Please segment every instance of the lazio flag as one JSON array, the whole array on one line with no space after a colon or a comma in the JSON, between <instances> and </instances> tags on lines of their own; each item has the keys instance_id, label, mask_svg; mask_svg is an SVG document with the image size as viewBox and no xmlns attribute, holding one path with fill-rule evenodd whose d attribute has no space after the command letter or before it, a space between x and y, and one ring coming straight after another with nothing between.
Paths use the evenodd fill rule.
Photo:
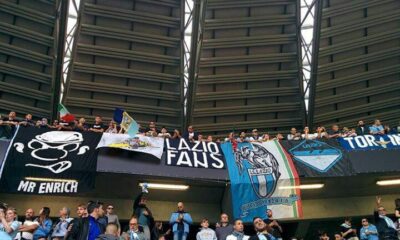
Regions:
<instances>
[{"instance_id":1,"label":"lazio flag","mask_svg":"<svg viewBox=\"0 0 400 240\"><path fill-rule=\"evenodd\" d=\"M302 210L300 194L300 189L296 188L299 184L299 178L292 160L279 143L278 141L274 140L261 143L253 142L239 143L235 152L230 142L220 145L223 151L226 159L231 183L231 193L232 197L234 218L238 218L246 222L252 222L253 218L258 216L266 220L266 209L272 209L275 218L281 219L302 218Z\"/></svg>"}]
</instances>

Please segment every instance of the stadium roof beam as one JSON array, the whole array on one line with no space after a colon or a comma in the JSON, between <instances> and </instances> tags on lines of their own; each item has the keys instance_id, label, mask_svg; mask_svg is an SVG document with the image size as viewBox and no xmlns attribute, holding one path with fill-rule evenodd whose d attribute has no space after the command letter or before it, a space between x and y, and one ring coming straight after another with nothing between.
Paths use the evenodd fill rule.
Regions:
<instances>
[{"instance_id":1,"label":"stadium roof beam","mask_svg":"<svg viewBox=\"0 0 400 240\"><path fill-rule=\"evenodd\" d=\"M77 23L76 39L71 56L71 62L66 82L65 95L63 101L69 110L79 116L91 116L88 120L93 122L93 115L100 115L107 119L112 116L115 108L120 107L129 112L133 118L145 127L150 120L172 129L176 128L181 129L183 124L183 55L184 0L167 0L105 1L81 0L80 12Z\"/></svg>"},{"instance_id":2,"label":"stadium roof beam","mask_svg":"<svg viewBox=\"0 0 400 240\"><path fill-rule=\"evenodd\" d=\"M58 85L58 72L62 70L59 63L63 58L63 51L57 51L63 49L65 21L68 6L68 2L62 1L0 1L0 32L2 36L0 43L0 113L4 113L10 111L16 111L20 118L29 112L36 119L45 117L51 119L55 117L55 111L59 94Z\"/></svg>"},{"instance_id":3,"label":"stadium roof beam","mask_svg":"<svg viewBox=\"0 0 400 240\"><path fill-rule=\"evenodd\" d=\"M400 88L399 84L399 68L400 50L398 46L398 40L400 36L400 32L398 23L400 18L400 2L393 0L381 0L344 2L336 0L323 0L320 5L322 9L317 23L320 23L319 31L315 32L315 46L319 51L314 51L313 80L314 87L311 92L310 105L310 121L315 125L339 124L354 127L360 119L371 121L376 117L387 122L384 123L397 126L400 116L397 110L400 106L398 97Z\"/></svg>"},{"instance_id":4,"label":"stadium roof beam","mask_svg":"<svg viewBox=\"0 0 400 240\"><path fill-rule=\"evenodd\" d=\"M301 68L300 37L298 29L300 22L298 1L251 1L239 0L231 1L210 0L206 1L196 1L193 36L194 41L192 55L195 59L193 63L190 88L191 92L190 111L188 115L188 122L205 135L221 136L226 135L228 131L258 128L262 132L286 132L292 127L301 127L305 122L305 112L303 100Z\"/></svg>"}]
</instances>

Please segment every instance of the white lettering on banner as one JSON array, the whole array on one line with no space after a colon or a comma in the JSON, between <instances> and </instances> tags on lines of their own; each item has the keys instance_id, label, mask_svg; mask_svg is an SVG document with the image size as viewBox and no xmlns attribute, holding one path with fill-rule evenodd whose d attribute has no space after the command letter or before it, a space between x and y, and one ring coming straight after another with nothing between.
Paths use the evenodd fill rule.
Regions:
<instances>
[{"instance_id":1,"label":"white lettering on banner","mask_svg":"<svg viewBox=\"0 0 400 240\"><path fill-rule=\"evenodd\" d=\"M36 192L40 194L53 193L77 193L78 191L78 182L42 182L37 186L36 182L28 181L21 180L17 190L19 192L24 192L31 193ZM36 187L38 187L37 191Z\"/></svg>"},{"instance_id":2,"label":"white lettering on banner","mask_svg":"<svg viewBox=\"0 0 400 240\"><path fill-rule=\"evenodd\" d=\"M29 192L33 192L36 186L36 183L35 182L25 181L21 180L19 185L17 191Z\"/></svg>"},{"instance_id":3,"label":"white lettering on banner","mask_svg":"<svg viewBox=\"0 0 400 240\"><path fill-rule=\"evenodd\" d=\"M223 156L217 144L213 142L196 141L191 145L183 138L176 140L174 147L171 144L172 140L166 138L167 154L167 165L172 165L189 167L202 168L216 168L220 169L224 168Z\"/></svg>"},{"instance_id":4,"label":"white lettering on banner","mask_svg":"<svg viewBox=\"0 0 400 240\"><path fill-rule=\"evenodd\" d=\"M351 149L359 148L378 147L382 147L386 148L386 144L390 144L393 146L400 146L400 134L392 134L388 135L380 136L371 135L367 135L352 137L347 137L343 138L349 145Z\"/></svg>"},{"instance_id":5,"label":"white lettering on banner","mask_svg":"<svg viewBox=\"0 0 400 240\"><path fill-rule=\"evenodd\" d=\"M363 148L368 147L368 143L367 142L363 136L358 136L354 138L355 141L359 147Z\"/></svg>"},{"instance_id":6,"label":"white lettering on banner","mask_svg":"<svg viewBox=\"0 0 400 240\"><path fill-rule=\"evenodd\" d=\"M350 147L354 149L355 148L352 141L353 138L351 137L344 137L346 138L342 138L347 141L350 146Z\"/></svg>"},{"instance_id":7,"label":"white lettering on banner","mask_svg":"<svg viewBox=\"0 0 400 240\"><path fill-rule=\"evenodd\" d=\"M400 145L400 136L394 135L387 135L389 138L391 142L394 146L396 146Z\"/></svg>"},{"instance_id":8,"label":"white lettering on banner","mask_svg":"<svg viewBox=\"0 0 400 240\"><path fill-rule=\"evenodd\" d=\"M272 172L272 168L270 167L266 167L262 168L252 168L248 169L249 173L253 176L254 174L255 176L262 175L271 174Z\"/></svg>"},{"instance_id":9,"label":"white lettering on banner","mask_svg":"<svg viewBox=\"0 0 400 240\"><path fill-rule=\"evenodd\" d=\"M171 147L170 144L170 142L168 140L166 141L167 149L172 150L176 150L176 148L175 147Z\"/></svg>"},{"instance_id":10,"label":"white lettering on banner","mask_svg":"<svg viewBox=\"0 0 400 240\"><path fill-rule=\"evenodd\" d=\"M167 150L167 164L170 165L171 165L172 161L173 160L171 159L176 157L176 153L178 153L178 151L174 151L177 149L175 148L170 148L172 149L176 149L174 150ZM168 146L169 143L167 143ZM170 141L166 141L168 142Z\"/></svg>"},{"instance_id":11,"label":"white lettering on banner","mask_svg":"<svg viewBox=\"0 0 400 240\"><path fill-rule=\"evenodd\" d=\"M224 163L223 160L222 160L217 157L222 155L218 154L218 156L217 156L214 154L209 155L211 156L211 158L215 160L215 162L219 163L218 164L214 163L210 164L215 168L222 169L224 167Z\"/></svg>"},{"instance_id":12,"label":"white lettering on banner","mask_svg":"<svg viewBox=\"0 0 400 240\"><path fill-rule=\"evenodd\" d=\"M375 142L375 137L371 135L366 135L364 136L367 142L368 142L368 146L380 146L376 143Z\"/></svg>"},{"instance_id":13,"label":"white lettering on banner","mask_svg":"<svg viewBox=\"0 0 400 240\"><path fill-rule=\"evenodd\" d=\"M179 156L179 158L177 162L178 167L180 165L185 165L191 167L193 166L190 160L190 158L188 154L188 152L182 152Z\"/></svg>"}]
</instances>

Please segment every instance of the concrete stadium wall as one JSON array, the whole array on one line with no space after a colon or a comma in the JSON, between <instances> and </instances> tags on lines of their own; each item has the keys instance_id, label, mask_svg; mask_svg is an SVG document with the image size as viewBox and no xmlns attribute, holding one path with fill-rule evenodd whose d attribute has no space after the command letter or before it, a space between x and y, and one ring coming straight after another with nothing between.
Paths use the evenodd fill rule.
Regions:
<instances>
[{"instance_id":1,"label":"concrete stadium wall","mask_svg":"<svg viewBox=\"0 0 400 240\"><path fill-rule=\"evenodd\" d=\"M303 200L304 219L319 219L339 217L371 215L375 204L375 196L362 196L364 197L341 198L321 199ZM8 203L12 206L17 208L19 215L24 215L25 208L32 207L36 212L43 206L47 206L52 209L51 216L57 216L59 209L64 206L70 207L72 211L72 216L75 216L75 208L78 204L87 202L90 198L79 197L37 196L10 194L0 194L0 201ZM231 215L231 200L229 191L226 191L222 204L206 204L189 202L185 203L186 208L191 214L195 222L200 222L202 218L207 217L213 223L218 221L220 211L224 211ZM176 202L154 201L149 199L148 204L156 220L168 221L171 213L176 210ZM116 214L122 219L128 219L132 213L132 209L133 201L129 199L98 198L93 200L99 200L105 202L106 204L111 203L114 205ZM389 213L394 213L394 200L400 195L383 195L383 203Z\"/></svg>"}]
</instances>

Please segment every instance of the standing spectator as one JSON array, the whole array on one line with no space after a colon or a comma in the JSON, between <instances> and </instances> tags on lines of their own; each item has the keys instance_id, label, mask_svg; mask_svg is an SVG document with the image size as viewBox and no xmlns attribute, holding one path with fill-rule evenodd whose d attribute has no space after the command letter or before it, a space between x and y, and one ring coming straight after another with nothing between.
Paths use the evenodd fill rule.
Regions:
<instances>
[{"instance_id":1,"label":"standing spectator","mask_svg":"<svg viewBox=\"0 0 400 240\"><path fill-rule=\"evenodd\" d=\"M32 121L32 116L31 114L27 114L26 113L25 118L23 121L19 122L19 125L27 127L32 126L36 125L35 124L33 120Z\"/></svg>"},{"instance_id":2,"label":"standing spectator","mask_svg":"<svg viewBox=\"0 0 400 240\"><path fill-rule=\"evenodd\" d=\"M357 233L356 229L352 228L351 223L351 218L345 218L343 224L341 224L340 228L343 239L350 240L358 240Z\"/></svg>"},{"instance_id":3,"label":"standing spectator","mask_svg":"<svg viewBox=\"0 0 400 240\"><path fill-rule=\"evenodd\" d=\"M73 226L75 222L79 221L80 218L84 218L88 217L87 207L88 206L84 204L80 204L77 206L77 210L76 212L78 217L72 220L68 226L67 231L67 232L64 238L66 239L70 239L69 236L70 232L71 234L72 226Z\"/></svg>"},{"instance_id":4,"label":"standing spectator","mask_svg":"<svg viewBox=\"0 0 400 240\"><path fill-rule=\"evenodd\" d=\"M152 240L161 240L159 239L165 236L165 235L169 235L171 231L171 229L164 231L163 227L163 223L161 221L157 221L159 222L156 222L154 227L152 231Z\"/></svg>"},{"instance_id":5,"label":"standing spectator","mask_svg":"<svg viewBox=\"0 0 400 240\"><path fill-rule=\"evenodd\" d=\"M253 129L252 131L252 135L249 139L250 142L261 141L262 141L262 137L260 135L259 137L258 131L257 129Z\"/></svg>"},{"instance_id":6,"label":"standing spectator","mask_svg":"<svg viewBox=\"0 0 400 240\"><path fill-rule=\"evenodd\" d=\"M360 230L360 239L363 240L379 240L378 233L377 229L376 228L373 224L369 224L368 220L365 218L363 218L361 222L362 222L362 227Z\"/></svg>"},{"instance_id":7,"label":"standing spectator","mask_svg":"<svg viewBox=\"0 0 400 240\"><path fill-rule=\"evenodd\" d=\"M376 119L374 122L374 124L369 127L370 133L370 134L375 135L381 135L385 134L384 129L384 128L381 123L380 120Z\"/></svg>"},{"instance_id":8,"label":"standing spectator","mask_svg":"<svg viewBox=\"0 0 400 240\"><path fill-rule=\"evenodd\" d=\"M106 133L110 133L117 134L118 132L117 126L116 125L116 121L115 123L112 119L109 123L108 127L105 131Z\"/></svg>"},{"instance_id":9,"label":"standing spectator","mask_svg":"<svg viewBox=\"0 0 400 240\"><path fill-rule=\"evenodd\" d=\"M202 227L200 231L198 232L196 236L196 240L217 240L217 239L215 231L210 228L209 227L209 223L208 219L204 218L201 222L201 227Z\"/></svg>"},{"instance_id":10,"label":"standing spectator","mask_svg":"<svg viewBox=\"0 0 400 240\"><path fill-rule=\"evenodd\" d=\"M339 233L335 233L334 235L334 239L337 240L343 240L343 238L341 234ZM328 239L329 240L329 236Z\"/></svg>"},{"instance_id":11,"label":"standing spectator","mask_svg":"<svg viewBox=\"0 0 400 240\"><path fill-rule=\"evenodd\" d=\"M143 232L140 232L139 229L139 225L138 220L136 216L132 216L129 222L129 230L124 234L122 235L126 238L124 239L133 240L149 240L151 239L147 239Z\"/></svg>"},{"instance_id":12,"label":"standing spectator","mask_svg":"<svg viewBox=\"0 0 400 240\"><path fill-rule=\"evenodd\" d=\"M334 124L328 132L328 138L337 138L341 137L341 132L340 134L339 126L335 124Z\"/></svg>"},{"instance_id":13,"label":"standing spectator","mask_svg":"<svg viewBox=\"0 0 400 240\"><path fill-rule=\"evenodd\" d=\"M16 113L12 111L8 114L8 117L6 117L0 120L0 138L10 138L13 136L15 129L19 122L16 118Z\"/></svg>"},{"instance_id":14,"label":"standing spectator","mask_svg":"<svg viewBox=\"0 0 400 240\"><path fill-rule=\"evenodd\" d=\"M385 208L381 205L381 197L376 197L376 207L374 210L374 218L377 230L379 235L379 239L392 240L398 240L396 228L394 223L390 218L386 216L387 213Z\"/></svg>"},{"instance_id":15,"label":"standing spectator","mask_svg":"<svg viewBox=\"0 0 400 240\"><path fill-rule=\"evenodd\" d=\"M83 118L80 118L76 127L77 128L81 131L87 131L88 129L88 125L86 123L86 119L82 117Z\"/></svg>"},{"instance_id":16,"label":"standing spectator","mask_svg":"<svg viewBox=\"0 0 400 240\"><path fill-rule=\"evenodd\" d=\"M171 138L171 134L169 133L168 132L166 128L166 127L163 126L160 133L159 132L158 137L167 138Z\"/></svg>"},{"instance_id":17,"label":"standing spectator","mask_svg":"<svg viewBox=\"0 0 400 240\"><path fill-rule=\"evenodd\" d=\"M274 139L279 141L284 140L284 138L283 134L279 133L278 132Z\"/></svg>"},{"instance_id":18,"label":"standing spectator","mask_svg":"<svg viewBox=\"0 0 400 240\"><path fill-rule=\"evenodd\" d=\"M358 121L358 122L356 130L356 133L358 136L365 135L369 134L369 128L366 126L365 125L363 120L362 120Z\"/></svg>"},{"instance_id":19,"label":"standing spectator","mask_svg":"<svg viewBox=\"0 0 400 240\"><path fill-rule=\"evenodd\" d=\"M68 240L95 240L98 236L104 232L102 225L97 220L104 214L103 205L97 202L90 201L87 206L87 210L90 216L76 219L73 224L71 231L68 235Z\"/></svg>"},{"instance_id":20,"label":"standing spectator","mask_svg":"<svg viewBox=\"0 0 400 240\"><path fill-rule=\"evenodd\" d=\"M278 240L282 240L282 236L283 230L281 226L277 220L273 218L273 212L271 209L267 209L266 213L268 218L263 221L272 229L272 235Z\"/></svg>"},{"instance_id":21,"label":"standing spectator","mask_svg":"<svg viewBox=\"0 0 400 240\"><path fill-rule=\"evenodd\" d=\"M200 142L204 141L203 135L202 134L198 134L198 136L197 141L201 141Z\"/></svg>"},{"instance_id":22,"label":"standing spectator","mask_svg":"<svg viewBox=\"0 0 400 240\"><path fill-rule=\"evenodd\" d=\"M233 227L234 231L229 235L226 238L226 240L249 240L249 236L244 234L244 226L242 220L238 219L234 221L234 225Z\"/></svg>"},{"instance_id":23,"label":"standing spectator","mask_svg":"<svg viewBox=\"0 0 400 240\"><path fill-rule=\"evenodd\" d=\"M271 136L267 133L266 133L262 135L262 142L266 142L271 140L270 137Z\"/></svg>"},{"instance_id":24,"label":"standing spectator","mask_svg":"<svg viewBox=\"0 0 400 240\"><path fill-rule=\"evenodd\" d=\"M114 213L114 206L111 204L109 204L106 209L106 215L108 220L108 224L107 226L111 223L115 224L118 228L120 230L121 228L118 216L115 214Z\"/></svg>"},{"instance_id":25,"label":"standing spectator","mask_svg":"<svg viewBox=\"0 0 400 240\"><path fill-rule=\"evenodd\" d=\"M207 142L213 142L213 137L210 135L208 135L206 141Z\"/></svg>"},{"instance_id":26,"label":"standing spectator","mask_svg":"<svg viewBox=\"0 0 400 240\"><path fill-rule=\"evenodd\" d=\"M77 207L77 214L79 218L86 217L88 217L87 205L83 204L79 204Z\"/></svg>"},{"instance_id":27,"label":"standing spectator","mask_svg":"<svg viewBox=\"0 0 400 240\"><path fill-rule=\"evenodd\" d=\"M304 126L303 133L301 136L302 139L308 140L312 140L316 138L316 136L314 134L310 133L309 129L310 128L306 126L305 128Z\"/></svg>"},{"instance_id":28,"label":"standing spectator","mask_svg":"<svg viewBox=\"0 0 400 240\"><path fill-rule=\"evenodd\" d=\"M276 240L274 236L272 236L268 230L270 230L269 226L259 217L255 217L254 219L253 217L253 225L255 229L257 235L251 236L249 240Z\"/></svg>"},{"instance_id":29,"label":"standing spectator","mask_svg":"<svg viewBox=\"0 0 400 240\"><path fill-rule=\"evenodd\" d=\"M150 122L149 124L149 128L147 129L146 130L145 134L146 136L155 137L158 135L156 126L155 122Z\"/></svg>"},{"instance_id":30,"label":"standing spectator","mask_svg":"<svg viewBox=\"0 0 400 240\"><path fill-rule=\"evenodd\" d=\"M13 240L17 235L20 224L17 220L16 222L17 215L16 210L13 208L9 207L4 213L4 211L0 211L0 239L3 240Z\"/></svg>"},{"instance_id":31,"label":"standing spectator","mask_svg":"<svg viewBox=\"0 0 400 240\"><path fill-rule=\"evenodd\" d=\"M54 119L52 125L49 126L49 128L54 129L58 129L59 127L59 122L56 118L55 121Z\"/></svg>"},{"instance_id":32,"label":"standing spectator","mask_svg":"<svg viewBox=\"0 0 400 240\"><path fill-rule=\"evenodd\" d=\"M96 116L95 118L95 122L89 129L89 131L96 132L104 132L105 128L104 124L103 126L102 117L100 116Z\"/></svg>"},{"instance_id":33,"label":"standing spectator","mask_svg":"<svg viewBox=\"0 0 400 240\"><path fill-rule=\"evenodd\" d=\"M395 213L396 221L399 227L397 228L400 228L400 198L396 198L398 199L395 199Z\"/></svg>"},{"instance_id":34,"label":"standing spectator","mask_svg":"<svg viewBox=\"0 0 400 240\"><path fill-rule=\"evenodd\" d=\"M220 240L225 240L229 234L230 235L233 231L233 227L229 222L229 217L226 213L222 213L220 216L220 222L216 224L216 231L217 239Z\"/></svg>"},{"instance_id":35,"label":"standing spectator","mask_svg":"<svg viewBox=\"0 0 400 240\"><path fill-rule=\"evenodd\" d=\"M318 233L318 239L321 240L328 240L330 239L326 231L323 231L319 230Z\"/></svg>"},{"instance_id":36,"label":"standing spectator","mask_svg":"<svg viewBox=\"0 0 400 240\"><path fill-rule=\"evenodd\" d=\"M180 131L178 129L174 129L174 130L173 134L172 139L178 139L182 137Z\"/></svg>"},{"instance_id":37,"label":"standing spectator","mask_svg":"<svg viewBox=\"0 0 400 240\"><path fill-rule=\"evenodd\" d=\"M319 139L323 138L327 138L328 136L328 135L324 126L319 126L317 129L316 135L315 137Z\"/></svg>"},{"instance_id":38,"label":"standing spectator","mask_svg":"<svg viewBox=\"0 0 400 240\"><path fill-rule=\"evenodd\" d=\"M191 126L188 126L187 130L183 135L182 137L186 139L185 140L192 142L196 140L197 138L198 140L198 133L194 131L194 130L193 126L189 125Z\"/></svg>"},{"instance_id":39,"label":"standing spectator","mask_svg":"<svg viewBox=\"0 0 400 240\"><path fill-rule=\"evenodd\" d=\"M184 208L184 204L180 201L177 205L177 211L171 214L170 223L172 227L173 237L174 235L174 240L186 240L187 237L189 233L189 228L192 223L192 219L189 213L185 212Z\"/></svg>"},{"instance_id":40,"label":"standing spectator","mask_svg":"<svg viewBox=\"0 0 400 240\"><path fill-rule=\"evenodd\" d=\"M243 143L241 142L248 142L249 140L250 139L246 137L246 132L243 131L243 133L242 131L237 139L237 142Z\"/></svg>"},{"instance_id":41,"label":"standing spectator","mask_svg":"<svg viewBox=\"0 0 400 240\"><path fill-rule=\"evenodd\" d=\"M97 221L100 225L101 229L101 233L104 233L105 229L108 224L108 218L105 214L104 209L104 203L97 201L98 205L99 203L99 209L100 207L102 211L101 211L98 219L97 220Z\"/></svg>"},{"instance_id":42,"label":"standing spectator","mask_svg":"<svg viewBox=\"0 0 400 240\"><path fill-rule=\"evenodd\" d=\"M19 232L17 235L16 240L21 240L23 239L28 240L32 240L33 238L33 232L38 228L39 224L38 222L34 221L34 210L30 208L26 210L25 215L25 220L23 224L19 227Z\"/></svg>"},{"instance_id":43,"label":"standing spectator","mask_svg":"<svg viewBox=\"0 0 400 240\"><path fill-rule=\"evenodd\" d=\"M117 225L113 223L109 223L106 227L105 233L100 235L95 239L98 240L120 240L119 233L118 234L119 229Z\"/></svg>"},{"instance_id":44,"label":"standing spectator","mask_svg":"<svg viewBox=\"0 0 400 240\"><path fill-rule=\"evenodd\" d=\"M50 213L50 208L46 207L44 207L40 210L39 215L39 217L35 220L39 225L33 235L33 240L43 240L47 239L50 233L52 226L52 221L49 217Z\"/></svg>"},{"instance_id":45,"label":"standing spectator","mask_svg":"<svg viewBox=\"0 0 400 240\"><path fill-rule=\"evenodd\" d=\"M287 140L300 140L301 138L301 134L297 132L297 129L293 127L294 128L291 128L290 132L287 136Z\"/></svg>"},{"instance_id":46,"label":"standing spectator","mask_svg":"<svg viewBox=\"0 0 400 240\"><path fill-rule=\"evenodd\" d=\"M67 232L67 228L69 224L69 223L74 219L69 217L70 215L70 209L66 208L68 207L63 207L59 212L60 217L58 222L53 229L53 232L51 236L51 239L56 240L63 240Z\"/></svg>"},{"instance_id":47,"label":"standing spectator","mask_svg":"<svg viewBox=\"0 0 400 240\"><path fill-rule=\"evenodd\" d=\"M139 225L143 227L144 234L146 238L150 240L151 236L151 232L150 232L154 225L154 219L152 213L148 207L146 206L147 202L147 198L142 191L136 198L134 202L133 211L133 216L137 216L139 224Z\"/></svg>"}]
</instances>

